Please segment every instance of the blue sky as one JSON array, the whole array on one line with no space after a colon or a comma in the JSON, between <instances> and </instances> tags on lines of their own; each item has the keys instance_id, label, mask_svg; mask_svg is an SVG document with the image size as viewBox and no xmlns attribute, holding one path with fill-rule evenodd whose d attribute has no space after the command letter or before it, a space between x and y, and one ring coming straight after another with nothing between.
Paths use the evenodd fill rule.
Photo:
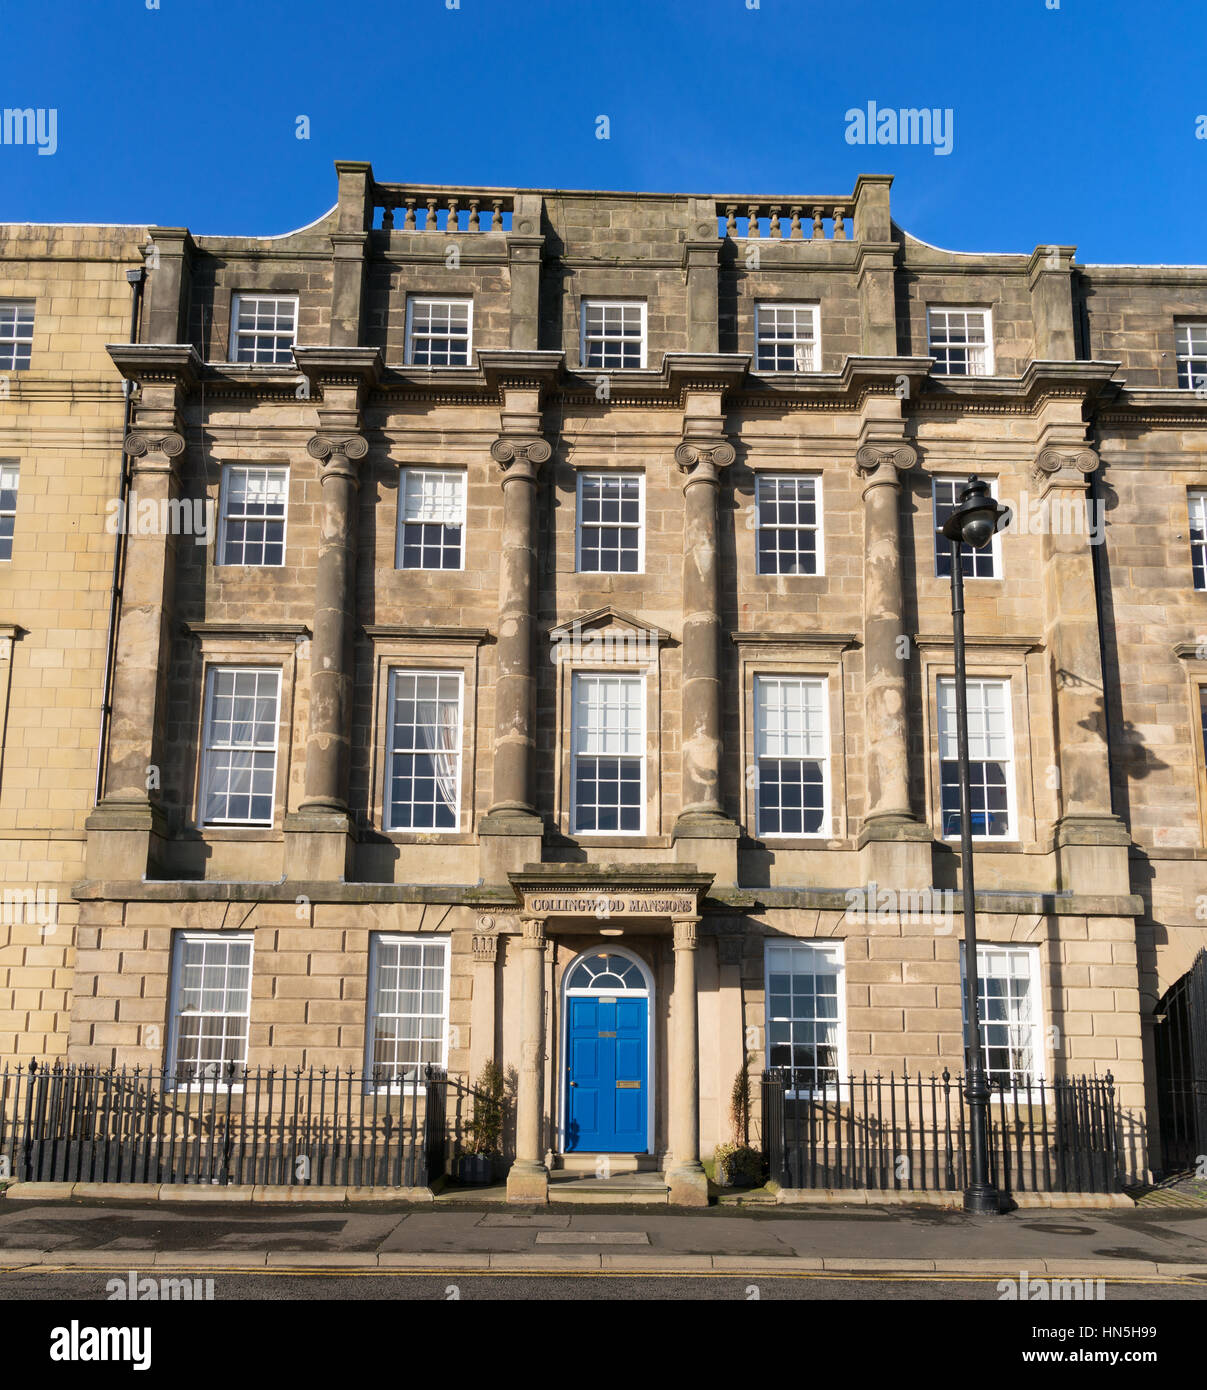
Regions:
<instances>
[{"instance_id":1,"label":"blue sky","mask_svg":"<svg viewBox=\"0 0 1207 1390\"><path fill-rule=\"evenodd\" d=\"M368 159L387 181L738 193L846 193L860 172L892 173L894 218L917 237L952 249L1026 251L1041 243L1076 244L1081 261L1207 263L1207 139L1196 139L1196 117L1207 114L1207 20L1197 0L1005 0L756 0L655 0L457 0L272 0L119 0L0 1L4 56L0 107L56 109L58 149L50 156L0 140L0 221L101 221L187 225L198 233L277 234L310 222L334 202L333 159ZM952 109L954 140L950 155L922 146L850 145L845 112L877 106ZM309 117L310 139L296 139L298 116ZM610 118L610 139L595 138L600 115Z\"/></svg>"}]
</instances>

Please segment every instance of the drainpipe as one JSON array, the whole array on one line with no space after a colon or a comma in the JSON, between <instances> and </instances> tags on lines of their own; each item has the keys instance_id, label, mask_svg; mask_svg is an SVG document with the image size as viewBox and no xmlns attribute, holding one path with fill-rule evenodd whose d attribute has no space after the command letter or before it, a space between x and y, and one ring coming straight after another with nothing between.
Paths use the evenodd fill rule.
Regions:
<instances>
[{"instance_id":1,"label":"drainpipe","mask_svg":"<svg viewBox=\"0 0 1207 1390\"><path fill-rule=\"evenodd\" d=\"M1102 544L1091 543L1092 570L1094 579L1095 602L1103 686L1102 691L1105 742L1109 767L1112 771L1108 779L1111 813L1117 816L1116 793L1113 773L1111 704L1108 684L1106 626L1104 610L1103 567L1103 552L1106 542L1106 521L1104 504L1100 514L1099 479L1102 463L1089 475L1088 502L1091 518L1102 517Z\"/></svg>"},{"instance_id":2,"label":"drainpipe","mask_svg":"<svg viewBox=\"0 0 1207 1390\"><path fill-rule=\"evenodd\" d=\"M123 446L130 430L132 414L132 383L124 381L124 401L117 533L115 539L110 600L105 652L105 671L98 743L98 753L94 802L98 804L102 797L105 758L112 710L112 697L115 668L115 644L126 544L125 514L130 482L130 462ZM129 343L137 343L141 304L146 273L143 267L126 270L126 277L132 290Z\"/></svg>"}]
</instances>

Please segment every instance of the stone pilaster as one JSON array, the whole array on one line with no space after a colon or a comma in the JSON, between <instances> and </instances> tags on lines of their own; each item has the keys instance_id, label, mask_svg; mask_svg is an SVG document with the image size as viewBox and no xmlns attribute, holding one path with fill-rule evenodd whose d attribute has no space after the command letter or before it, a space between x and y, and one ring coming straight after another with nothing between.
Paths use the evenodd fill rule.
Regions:
<instances>
[{"instance_id":1,"label":"stone pilaster","mask_svg":"<svg viewBox=\"0 0 1207 1390\"><path fill-rule=\"evenodd\" d=\"M487 915L479 918L472 940L472 976L470 1056L472 1077L476 1078L483 1065L496 1059L496 1031L498 936L494 919Z\"/></svg>"},{"instance_id":2,"label":"stone pilaster","mask_svg":"<svg viewBox=\"0 0 1207 1390\"><path fill-rule=\"evenodd\" d=\"M507 1201L545 1203L548 1193L548 1175L541 1144L542 1116L542 1087L544 1052L544 966L546 937L544 920L537 918L525 918L522 925L521 962L521 1050L517 1092L516 1157L507 1179Z\"/></svg>"},{"instance_id":3,"label":"stone pilaster","mask_svg":"<svg viewBox=\"0 0 1207 1390\"><path fill-rule=\"evenodd\" d=\"M516 194L512 213L512 227L507 236L507 247L510 282L510 346L514 349L537 349L539 342L539 298L541 266L545 239L540 230L543 200L540 194Z\"/></svg>"},{"instance_id":4,"label":"stone pilaster","mask_svg":"<svg viewBox=\"0 0 1207 1390\"><path fill-rule=\"evenodd\" d=\"M669 1070L669 1132L671 1165L667 1172L668 1200L675 1205L706 1206L708 1201L707 1180L699 1156L699 1060L697 966L699 918L674 919L674 989L671 1007L671 1062Z\"/></svg>"},{"instance_id":5,"label":"stone pilaster","mask_svg":"<svg viewBox=\"0 0 1207 1390\"><path fill-rule=\"evenodd\" d=\"M719 261L722 242L717 233L717 220L711 199L692 199L689 214L691 231L683 249L683 265L687 287L688 352L714 354L718 349L719 297Z\"/></svg>"},{"instance_id":6,"label":"stone pilaster","mask_svg":"<svg viewBox=\"0 0 1207 1390\"><path fill-rule=\"evenodd\" d=\"M141 526L127 528L121 601L118 619L111 705L101 798L88 820L87 872L90 878L139 880L158 871L166 828L158 794L164 765L163 744L166 727L166 677L173 625L177 537L172 522L181 493L181 468L186 447L182 411L188 393L196 383L200 362L191 346L140 344L110 348L111 357L127 379L139 383L140 393L124 448L129 464L127 515L158 515L164 523L148 532Z\"/></svg>"},{"instance_id":7,"label":"stone pilaster","mask_svg":"<svg viewBox=\"0 0 1207 1390\"><path fill-rule=\"evenodd\" d=\"M861 175L857 181L854 199L854 233L858 246L856 257L856 278L860 302L861 350L865 356L894 357L898 352L896 323L895 270L897 247L893 239L890 209L891 176L873 176Z\"/></svg>"},{"instance_id":8,"label":"stone pilaster","mask_svg":"<svg viewBox=\"0 0 1207 1390\"><path fill-rule=\"evenodd\" d=\"M1081 440L1063 441L1050 432L1039 450L1031 475L1042 510L1042 576L1044 592L1045 646L1050 675L1056 755L1058 760L1060 815L1056 835L1061 890L1100 894L1129 893L1128 832L1111 810L1105 699L1091 548L1093 540L1087 509L1087 478L1099 465L1098 455Z\"/></svg>"},{"instance_id":9,"label":"stone pilaster","mask_svg":"<svg viewBox=\"0 0 1207 1390\"><path fill-rule=\"evenodd\" d=\"M331 237L333 262L330 336L332 345L338 347L357 347L361 339L366 247L373 218L373 177L371 164L355 161L337 161L338 193L337 226Z\"/></svg>"},{"instance_id":10,"label":"stone pilaster","mask_svg":"<svg viewBox=\"0 0 1207 1390\"><path fill-rule=\"evenodd\" d=\"M1028 269L1028 285L1031 296L1035 335L1034 357L1039 361L1070 361L1077 358L1072 290L1072 264L1075 251L1074 246L1038 246L1032 254Z\"/></svg>"},{"instance_id":11,"label":"stone pilaster","mask_svg":"<svg viewBox=\"0 0 1207 1390\"><path fill-rule=\"evenodd\" d=\"M147 264L148 274L143 322L144 326L143 339L146 344L180 344L189 340L189 327L187 320L193 258L196 248L187 227L153 227L148 230Z\"/></svg>"},{"instance_id":12,"label":"stone pilaster","mask_svg":"<svg viewBox=\"0 0 1207 1390\"><path fill-rule=\"evenodd\" d=\"M705 410L697 414L690 398L684 426L685 440L675 449L675 460L683 476L684 519L682 671L682 803L674 831L677 856L716 874L718 883L736 883L738 827L724 815L721 799L722 721L721 625L718 583L718 498L723 471L735 460L735 448L721 435L720 394L702 400Z\"/></svg>"},{"instance_id":13,"label":"stone pilaster","mask_svg":"<svg viewBox=\"0 0 1207 1390\"><path fill-rule=\"evenodd\" d=\"M897 434L870 438L866 429L855 460L855 471L863 483L864 523L864 641L866 809L859 839L865 881L887 882L899 889L929 886L931 880L930 833L913 813L910 801L908 743L907 644L904 631L900 525L901 479L917 462L917 450Z\"/></svg>"}]
</instances>

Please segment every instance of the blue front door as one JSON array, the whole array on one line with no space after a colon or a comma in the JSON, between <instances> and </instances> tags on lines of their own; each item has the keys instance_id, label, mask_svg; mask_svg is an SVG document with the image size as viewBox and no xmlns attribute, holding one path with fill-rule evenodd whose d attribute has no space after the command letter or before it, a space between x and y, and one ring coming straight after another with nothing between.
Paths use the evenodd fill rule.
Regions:
<instances>
[{"instance_id":1,"label":"blue front door","mask_svg":"<svg viewBox=\"0 0 1207 1390\"><path fill-rule=\"evenodd\" d=\"M568 1000L566 1152L645 1152L648 1147L647 1127L648 1105L648 1000L644 998L570 996Z\"/></svg>"}]
</instances>

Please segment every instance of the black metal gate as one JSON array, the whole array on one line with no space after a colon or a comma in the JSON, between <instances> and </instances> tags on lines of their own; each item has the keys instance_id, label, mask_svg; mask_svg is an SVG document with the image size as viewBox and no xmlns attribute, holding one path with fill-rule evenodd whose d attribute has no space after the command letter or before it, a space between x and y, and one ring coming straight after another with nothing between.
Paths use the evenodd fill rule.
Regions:
<instances>
[{"instance_id":1,"label":"black metal gate","mask_svg":"<svg viewBox=\"0 0 1207 1390\"><path fill-rule=\"evenodd\" d=\"M1199 1167L1207 1153L1207 949L1200 949L1190 970L1167 991L1156 1008L1154 1034L1162 1166L1162 1176Z\"/></svg>"}]
</instances>

